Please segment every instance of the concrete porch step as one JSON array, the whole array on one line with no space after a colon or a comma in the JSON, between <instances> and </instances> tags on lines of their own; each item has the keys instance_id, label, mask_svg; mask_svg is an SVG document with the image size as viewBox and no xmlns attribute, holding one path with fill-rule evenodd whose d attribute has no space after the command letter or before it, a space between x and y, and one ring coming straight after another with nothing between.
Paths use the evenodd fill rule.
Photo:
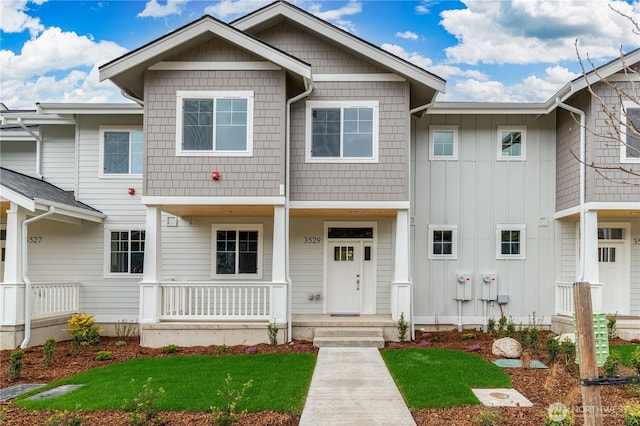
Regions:
<instances>
[{"instance_id":1,"label":"concrete porch step","mask_svg":"<svg viewBox=\"0 0 640 426\"><path fill-rule=\"evenodd\" d=\"M314 347L368 347L383 348L385 344L383 336L383 330L379 328L331 327L318 327L315 331L315 336L313 340Z\"/></svg>"}]
</instances>

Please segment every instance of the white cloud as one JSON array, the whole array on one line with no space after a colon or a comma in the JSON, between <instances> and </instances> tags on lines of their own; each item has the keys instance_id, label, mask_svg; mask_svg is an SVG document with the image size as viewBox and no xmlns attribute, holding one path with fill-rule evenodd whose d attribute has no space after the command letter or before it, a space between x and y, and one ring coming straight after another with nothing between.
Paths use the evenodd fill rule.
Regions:
<instances>
[{"instance_id":1,"label":"white cloud","mask_svg":"<svg viewBox=\"0 0 640 426\"><path fill-rule=\"evenodd\" d=\"M406 31L402 32L396 32L396 37L402 38L404 39L417 40L420 38L419 37L416 33L409 31Z\"/></svg>"},{"instance_id":2,"label":"white cloud","mask_svg":"<svg viewBox=\"0 0 640 426\"><path fill-rule=\"evenodd\" d=\"M139 17L147 17L158 18L176 14L177 15L181 14L183 6L186 4L187 0L166 0L166 4L162 5L156 0L149 0L146 4L144 10L137 15Z\"/></svg>"},{"instance_id":3,"label":"white cloud","mask_svg":"<svg viewBox=\"0 0 640 426\"><path fill-rule=\"evenodd\" d=\"M356 34L355 25L352 21L343 18L346 16L350 16L358 14L362 12L362 5L359 1L351 0L349 3L337 9L333 9L324 11L321 11L321 4L315 4L309 8L309 12L319 18L327 21L346 31Z\"/></svg>"},{"instance_id":4,"label":"white cloud","mask_svg":"<svg viewBox=\"0 0 640 426\"><path fill-rule=\"evenodd\" d=\"M20 33L28 29L32 37L36 35L44 29L44 27L41 23L39 18L29 16L26 12L28 9L27 0L0 0L0 30L7 33ZM42 4L44 1L34 1L31 3Z\"/></svg>"},{"instance_id":5,"label":"white cloud","mask_svg":"<svg viewBox=\"0 0 640 426\"><path fill-rule=\"evenodd\" d=\"M273 2L272 0L222 0L215 4L207 7L203 10L205 14L211 15L223 20L227 20L229 18L247 14Z\"/></svg>"},{"instance_id":6,"label":"white cloud","mask_svg":"<svg viewBox=\"0 0 640 426\"><path fill-rule=\"evenodd\" d=\"M434 0L423 0L420 4L415 7L415 12L418 14L429 14L430 12L430 6L433 1Z\"/></svg>"},{"instance_id":7,"label":"white cloud","mask_svg":"<svg viewBox=\"0 0 640 426\"><path fill-rule=\"evenodd\" d=\"M475 64L479 62L494 63L526 64L539 62L556 63L560 61L576 59L574 43L578 38L582 52L588 52L592 58L599 58L615 56L620 45L635 46L640 45L640 36L633 34L629 20L610 10L608 2L597 0L567 0L563 1L521 0L490 2L478 0L465 0L466 9L443 11L441 25L459 40L458 45L444 49L451 62L458 63ZM623 1L612 1L611 5L631 17L640 18L633 6Z\"/></svg>"}]
</instances>

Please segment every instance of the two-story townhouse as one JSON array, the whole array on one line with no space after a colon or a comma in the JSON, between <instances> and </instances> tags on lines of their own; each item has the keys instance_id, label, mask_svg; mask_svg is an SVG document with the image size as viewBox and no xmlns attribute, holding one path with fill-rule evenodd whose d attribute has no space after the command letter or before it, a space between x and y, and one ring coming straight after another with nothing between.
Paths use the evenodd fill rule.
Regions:
<instances>
[{"instance_id":1,"label":"two-story townhouse","mask_svg":"<svg viewBox=\"0 0 640 426\"><path fill-rule=\"evenodd\" d=\"M24 166L24 159L42 158L42 167L59 167L69 179L42 172L45 181L71 192L97 214L57 225L49 216L28 224L23 236L22 223L47 211L46 204L37 211L7 195L8 184L0 183L7 242L5 269L13 278L0 285L4 306L18 306L1 325L4 340L17 344L24 339L25 316L36 298L47 299L36 281L69 280L80 293L72 310L92 312L101 324L110 325L121 320L139 320L143 346L255 343L267 340L266 325L269 321L281 327L280 339L313 339L318 326L357 325L382 329L386 340L397 339L396 323L402 314L415 326L481 327L503 314L526 324L533 314L558 330L568 325L573 308L570 284L578 279L592 282L595 308L631 316L640 314L640 246L634 243L640 224L635 215L640 209L635 188L602 178L573 156L584 145L587 159L615 165L637 162L637 156L625 147L603 145L601 139L580 130L604 125L597 99L588 93L587 82L624 80L624 61L618 60L569 83L544 104L436 103L437 93L445 91L443 80L285 2L277 2L228 24L206 16L100 67L101 78L111 80L139 105L39 105L37 113L3 112L3 122L12 126L0 133L1 166L31 176L33 186L43 184L34 166ZM597 94L617 103L607 84L594 84ZM46 154L53 146L66 147L67 156ZM28 266L22 275L16 265L28 255ZM626 56L626 63L640 62L637 51ZM41 236L42 244L28 244L29 238ZM584 110L587 126L579 125ZM20 240L29 254L21 255Z\"/></svg>"}]
</instances>

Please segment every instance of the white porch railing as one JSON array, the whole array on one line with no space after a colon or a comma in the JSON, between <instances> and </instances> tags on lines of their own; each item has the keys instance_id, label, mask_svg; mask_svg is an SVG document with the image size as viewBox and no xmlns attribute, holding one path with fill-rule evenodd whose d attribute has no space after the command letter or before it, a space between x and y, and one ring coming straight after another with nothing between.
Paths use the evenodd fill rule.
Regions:
<instances>
[{"instance_id":1,"label":"white porch railing","mask_svg":"<svg viewBox=\"0 0 640 426\"><path fill-rule=\"evenodd\" d=\"M162 282L160 286L160 297L161 303L159 315L159 320L271 320L277 316L273 309L279 302L280 297L274 297L274 290L284 286L271 283L249 283L245 282L231 283L191 282Z\"/></svg>"},{"instance_id":2,"label":"white porch railing","mask_svg":"<svg viewBox=\"0 0 640 426\"><path fill-rule=\"evenodd\" d=\"M563 282L556 282L555 303L555 310L557 315L573 316L575 311L574 306L573 287L573 283ZM593 309L594 312L600 312L602 309L602 283L590 283Z\"/></svg>"},{"instance_id":3,"label":"white porch railing","mask_svg":"<svg viewBox=\"0 0 640 426\"><path fill-rule=\"evenodd\" d=\"M45 318L53 316L78 313L79 304L79 293L80 285L76 282L67 282L63 283L34 283L31 287L31 319Z\"/></svg>"}]
</instances>

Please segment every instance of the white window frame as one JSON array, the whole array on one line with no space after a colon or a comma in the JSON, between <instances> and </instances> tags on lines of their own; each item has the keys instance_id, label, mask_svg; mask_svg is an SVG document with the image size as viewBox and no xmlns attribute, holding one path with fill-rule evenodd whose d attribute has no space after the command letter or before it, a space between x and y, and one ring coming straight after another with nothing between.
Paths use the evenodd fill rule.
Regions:
<instances>
[{"instance_id":1,"label":"white window frame","mask_svg":"<svg viewBox=\"0 0 640 426\"><path fill-rule=\"evenodd\" d=\"M263 261L264 254L263 247L263 240L264 236L262 224L244 224L222 223L214 223L211 227L211 277L215 279L226 280L261 279L262 279ZM239 256L236 256L236 270L235 274L217 274L216 267L217 248L216 245L216 234L218 230L243 231L258 231L258 237L257 271L255 274L247 273L239 273L238 268ZM238 244L236 244L236 255L238 248Z\"/></svg>"},{"instance_id":2,"label":"white window frame","mask_svg":"<svg viewBox=\"0 0 640 426\"><path fill-rule=\"evenodd\" d=\"M627 116L626 112L628 108L640 109L640 105L634 102L630 101L623 101L623 107L621 113L621 124L622 142L620 148L620 163L640 163L640 157L627 157ZM640 140L640 134L638 138Z\"/></svg>"},{"instance_id":3,"label":"white window frame","mask_svg":"<svg viewBox=\"0 0 640 426\"><path fill-rule=\"evenodd\" d=\"M129 239L132 231L145 231L145 245L146 243L146 230L144 224L139 225L112 225L104 228L104 277L107 278L138 277L142 280L143 273L132 273L130 270L131 262L131 246L129 246L129 272L111 272L111 232L129 232Z\"/></svg>"},{"instance_id":4,"label":"white window frame","mask_svg":"<svg viewBox=\"0 0 640 426\"><path fill-rule=\"evenodd\" d=\"M496 227L496 259L526 259L526 225L522 224L498 224ZM520 253L511 255L512 254L502 254L502 231L520 231L520 237L519 241L520 245Z\"/></svg>"},{"instance_id":5,"label":"white window frame","mask_svg":"<svg viewBox=\"0 0 640 426\"><path fill-rule=\"evenodd\" d=\"M527 130L526 126L497 126L497 159L501 161L526 161L526 148ZM519 156L509 156L503 155L502 150L502 132L521 132L521 152Z\"/></svg>"},{"instance_id":6,"label":"white window frame","mask_svg":"<svg viewBox=\"0 0 640 426\"><path fill-rule=\"evenodd\" d=\"M248 157L253 156L253 132L254 110L254 91L176 91L176 156L214 156L237 157ZM185 99L208 99L213 100L215 106L215 100L225 98L242 98L247 100L247 145L245 150L216 150L215 129L215 120L213 127L213 146L212 150L183 150L183 104ZM215 118L215 108L213 112Z\"/></svg>"},{"instance_id":7,"label":"white window frame","mask_svg":"<svg viewBox=\"0 0 640 426\"><path fill-rule=\"evenodd\" d=\"M379 102L376 100L372 101L306 101L306 150L305 159L307 163L378 163L379 131ZM316 157L312 156L312 128L313 120L312 113L315 108L339 108L343 110L346 108L357 108L355 107L366 108L371 108L373 112L372 147L372 157L342 157L343 143L343 133L341 133L340 147L341 153L341 157ZM343 122L343 114L341 111L341 126Z\"/></svg>"},{"instance_id":8,"label":"white window frame","mask_svg":"<svg viewBox=\"0 0 640 426\"><path fill-rule=\"evenodd\" d=\"M429 127L429 159L437 161L456 160L458 159L458 125L433 125ZM449 132L453 133L453 148L452 155L435 155L435 140L434 136L436 132Z\"/></svg>"},{"instance_id":9,"label":"white window frame","mask_svg":"<svg viewBox=\"0 0 640 426\"><path fill-rule=\"evenodd\" d=\"M129 145L129 173L105 173L105 134L108 132L124 132L126 131L130 133L136 131L143 132L143 126L99 126L99 157L100 161L99 170L99 178L131 178L142 179L143 173L131 173L131 142ZM143 154L143 162L142 166L144 169L144 151Z\"/></svg>"},{"instance_id":10,"label":"white window frame","mask_svg":"<svg viewBox=\"0 0 640 426\"><path fill-rule=\"evenodd\" d=\"M428 228L428 259L457 259L458 233L458 229L457 225L432 225L430 224ZM434 253L433 249L434 239L434 231L452 231L452 254L438 254Z\"/></svg>"}]
</instances>

